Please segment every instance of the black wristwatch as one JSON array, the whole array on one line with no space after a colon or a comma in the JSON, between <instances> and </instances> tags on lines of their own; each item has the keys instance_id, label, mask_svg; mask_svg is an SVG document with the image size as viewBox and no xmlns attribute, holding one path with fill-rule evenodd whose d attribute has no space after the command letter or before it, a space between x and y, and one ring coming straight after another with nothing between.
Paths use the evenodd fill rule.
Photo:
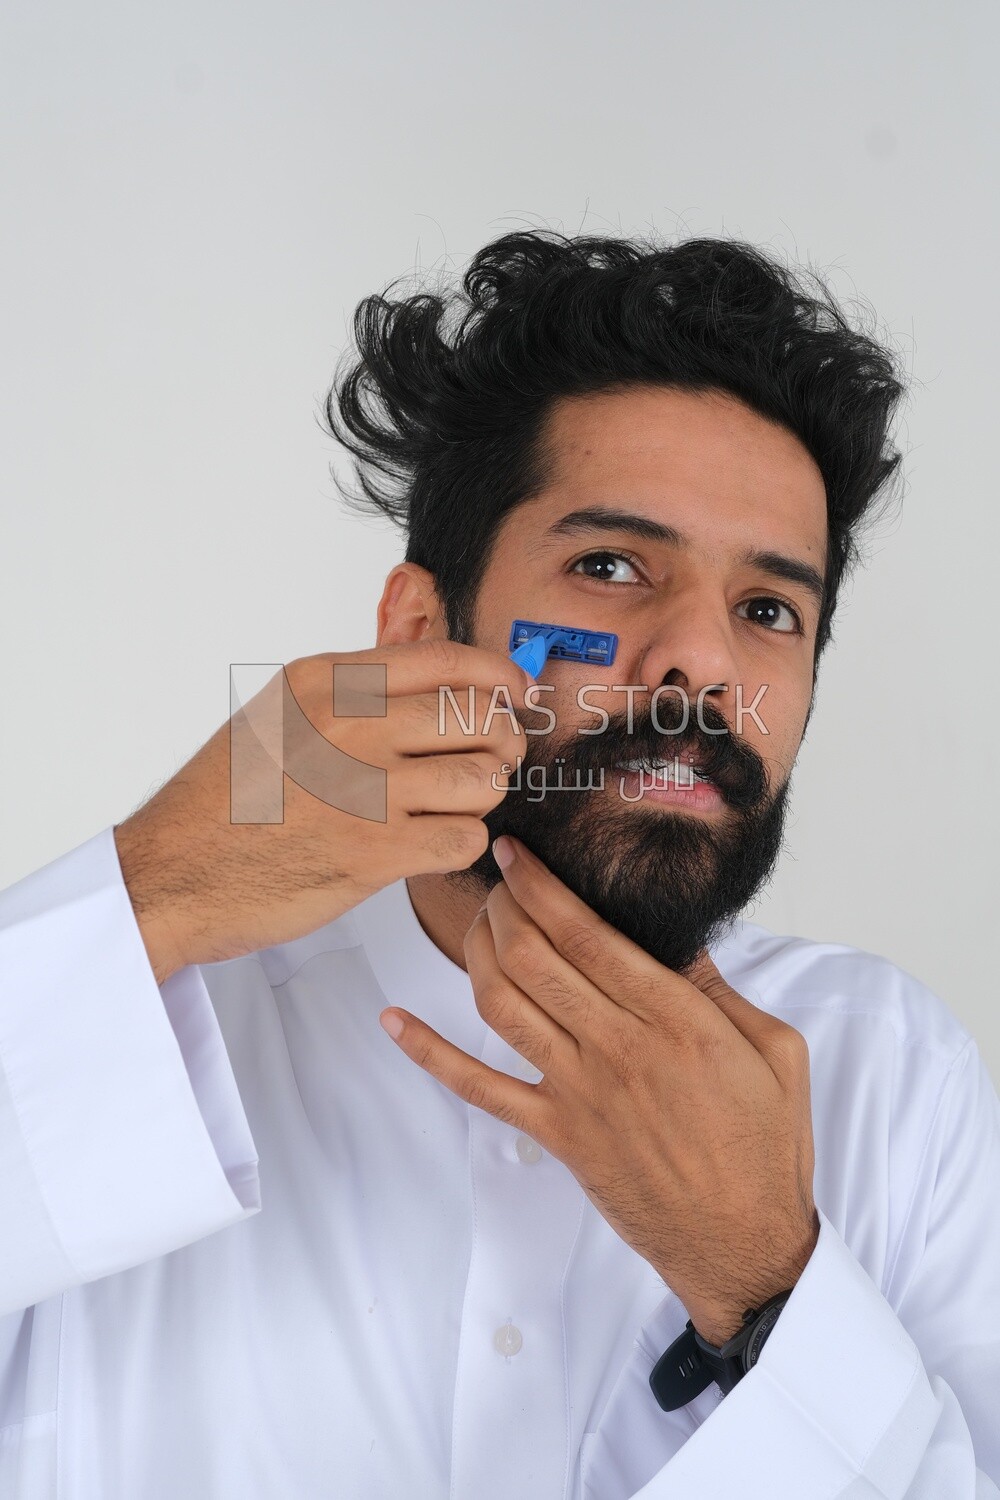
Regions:
<instances>
[{"instance_id":1,"label":"black wristwatch","mask_svg":"<svg viewBox=\"0 0 1000 1500\"><path fill-rule=\"evenodd\" d=\"M791 1293L791 1289L778 1294L760 1307L746 1311L741 1329L720 1347L712 1345L699 1335L689 1319L684 1331L669 1347L653 1367L648 1380L658 1404L663 1410L672 1411L690 1402L714 1380L724 1394L728 1394L757 1361L763 1346Z\"/></svg>"}]
</instances>

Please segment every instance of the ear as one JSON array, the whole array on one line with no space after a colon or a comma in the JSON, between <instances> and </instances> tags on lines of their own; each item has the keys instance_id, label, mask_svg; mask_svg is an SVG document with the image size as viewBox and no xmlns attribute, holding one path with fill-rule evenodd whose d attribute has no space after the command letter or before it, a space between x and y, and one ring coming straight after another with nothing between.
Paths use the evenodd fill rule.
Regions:
<instances>
[{"instance_id":1,"label":"ear","mask_svg":"<svg viewBox=\"0 0 1000 1500\"><path fill-rule=\"evenodd\" d=\"M436 590L434 576L427 570L413 562L403 562L392 569L387 576L377 612L377 646L412 643L428 637L445 638L447 634Z\"/></svg>"}]
</instances>

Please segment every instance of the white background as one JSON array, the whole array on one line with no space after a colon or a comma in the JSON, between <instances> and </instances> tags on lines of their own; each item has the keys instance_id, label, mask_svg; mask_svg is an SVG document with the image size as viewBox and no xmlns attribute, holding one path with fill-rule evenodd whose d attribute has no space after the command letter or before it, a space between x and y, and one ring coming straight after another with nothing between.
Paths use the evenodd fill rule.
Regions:
<instances>
[{"instance_id":1,"label":"white background","mask_svg":"<svg viewBox=\"0 0 1000 1500\"><path fill-rule=\"evenodd\" d=\"M896 435L906 454L907 493L843 604L796 777L787 853L772 889L749 914L772 928L882 952L934 988L973 1032L1000 1079L1000 1030L995 973L998 694L996 669L998 213L1000 9L984 0L846 0L835 8L786 0L740 3L336 3L176 0L169 6L6 2L0 39L0 108L4 145L0 279L3 300L2 483L2 748L0 885L5 885L130 813L228 717L228 666L374 645L376 603L403 541L386 523L365 523L344 512L327 471L336 450L315 419L358 300L400 274L459 272L481 243L511 229L740 236L823 273L840 299L870 304L915 383Z\"/></svg>"}]
</instances>

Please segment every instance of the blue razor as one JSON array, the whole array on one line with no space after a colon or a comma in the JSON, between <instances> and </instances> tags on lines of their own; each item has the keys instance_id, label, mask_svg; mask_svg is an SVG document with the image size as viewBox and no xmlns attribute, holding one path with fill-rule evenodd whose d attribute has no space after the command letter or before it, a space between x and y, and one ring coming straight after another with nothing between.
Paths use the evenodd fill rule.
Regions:
<instances>
[{"instance_id":1,"label":"blue razor","mask_svg":"<svg viewBox=\"0 0 1000 1500\"><path fill-rule=\"evenodd\" d=\"M591 631L516 619L512 624L508 646L509 658L535 678L539 675L548 657L609 667L614 662L619 637L614 633Z\"/></svg>"}]
</instances>

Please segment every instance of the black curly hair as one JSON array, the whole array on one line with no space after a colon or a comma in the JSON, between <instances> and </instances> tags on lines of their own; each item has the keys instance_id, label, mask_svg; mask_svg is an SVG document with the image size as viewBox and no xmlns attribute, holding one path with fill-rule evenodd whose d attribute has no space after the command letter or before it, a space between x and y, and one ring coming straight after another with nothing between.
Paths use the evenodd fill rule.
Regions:
<instances>
[{"instance_id":1,"label":"black curly hair","mask_svg":"<svg viewBox=\"0 0 1000 1500\"><path fill-rule=\"evenodd\" d=\"M402 278L358 303L353 321L357 349L342 359L323 405L323 426L353 455L360 494L335 481L348 505L365 514L381 513L406 529L406 558L432 573L451 638L470 642L475 601L495 535L506 513L545 489L551 457L544 445L544 424L555 398L653 384L694 392L723 391L796 435L814 459L825 482L828 512L826 594L818 628L815 663L827 644L841 581L859 559L858 533L903 457L887 444L890 421L906 389L897 355L849 323L824 282L812 271L820 296L809 296L798 277L753 245L733 239L691 238L669 246L644 239L566 235L544 229L508 233L478 250L458 287L391 299Z\"/></svg>"}]
</instances>

